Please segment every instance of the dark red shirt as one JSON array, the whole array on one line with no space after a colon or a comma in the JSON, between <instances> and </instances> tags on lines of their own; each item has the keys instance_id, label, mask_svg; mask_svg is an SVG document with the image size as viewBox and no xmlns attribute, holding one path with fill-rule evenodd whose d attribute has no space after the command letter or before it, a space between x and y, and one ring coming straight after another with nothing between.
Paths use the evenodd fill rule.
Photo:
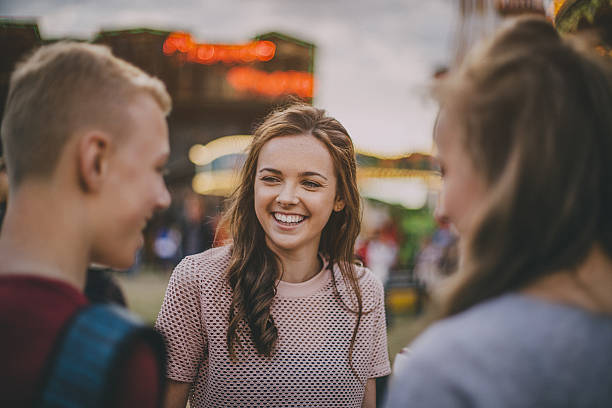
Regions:
<instances>
[{"instance_id":1,"label":"dark red shirt","mask_svg":"<svg viewBox=\"0 0 612 408\"><path fill-rule=\"evenodd\" d=\"M43 372L56 340L64 325L78 309L89 303L81 291L74 287L61 281L32 276L6 276L0 276L0 360L2 369L0 371L0 407L31 407L38 393ZM120 387L117 392L115 407L157 407L161 390L159 382L159 366L150 346L144 344L137 346L120 371Z\"/></svg>"}]
</instances>

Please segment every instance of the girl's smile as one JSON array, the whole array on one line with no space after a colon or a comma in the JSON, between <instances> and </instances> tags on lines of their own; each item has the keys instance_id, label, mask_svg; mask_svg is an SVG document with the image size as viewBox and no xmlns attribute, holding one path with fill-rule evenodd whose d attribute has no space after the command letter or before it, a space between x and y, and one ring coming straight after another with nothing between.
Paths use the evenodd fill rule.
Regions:
<instances>
[{"instance_id":1,"label":"girl's smile","mask_svg":"<svg viewBox=\"0 0 612 408\"><path fill-rule=\"evenodd\" d=\"M272 214L275 219L281 226L286 227L291 227L296 226L302 223L307 217L302 215L296 214L287 214L279 212L273 212Z\"/></svg>"}]
</instances>

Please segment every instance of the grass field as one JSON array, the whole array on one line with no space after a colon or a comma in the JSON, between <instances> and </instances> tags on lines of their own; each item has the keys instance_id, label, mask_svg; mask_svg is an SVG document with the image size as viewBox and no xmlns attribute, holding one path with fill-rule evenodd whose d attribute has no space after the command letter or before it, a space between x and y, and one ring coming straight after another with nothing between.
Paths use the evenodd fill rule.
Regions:
<instances>
[{"instance_id":1,"label":"grass field","mask_svg":"<svg viewBox=\"0 0 612 408\"><path fill-rule=\"evenodd\" d=\"M122 288L127 300L129 308L150 324L154 323L161 306L169 278L169 273L160 272L156 273L150 272L142 272L134 276L117 275L119 283ZM393 316L388 332L389 355L392 363L396 354L407 344L411 341L418 332L420 325L418 319L408 314L407 315Z\"/></svg>"}]
</instances>

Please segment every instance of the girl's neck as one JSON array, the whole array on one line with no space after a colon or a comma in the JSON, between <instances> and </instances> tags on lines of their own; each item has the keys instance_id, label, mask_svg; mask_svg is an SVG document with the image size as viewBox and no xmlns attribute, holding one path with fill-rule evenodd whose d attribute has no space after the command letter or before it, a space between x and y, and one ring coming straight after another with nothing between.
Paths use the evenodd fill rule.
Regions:
<instances>
[{"instance_id":1,"label":"girl's neck","mask_svg":"<svg viewBox=\"0 0 612 408\"><path fill-rule=\"evenodd\" d=\"M290 283L301 283L309 280L319 273L322 267L322 263L317 251L318 250L301 251L288 253L285 251L281 251L271 248L277 255L280 261L280 265L279 265L281 272L280 280Z\"/></svg>"},{"instance_id":2,"label":"girl's neck","mask_svg":"<svg viewBox=\"0 0 612 408\"><path fill-rule=\"evenodd\" d=\"M612 315L612 298L610 294L612 290L612 261L599 246L595 245L590 251L585 260L575 271L563 271L542 277L524 289L524 293L555 302L569 304L599 314Z\"/></svg>"}]
</instances>

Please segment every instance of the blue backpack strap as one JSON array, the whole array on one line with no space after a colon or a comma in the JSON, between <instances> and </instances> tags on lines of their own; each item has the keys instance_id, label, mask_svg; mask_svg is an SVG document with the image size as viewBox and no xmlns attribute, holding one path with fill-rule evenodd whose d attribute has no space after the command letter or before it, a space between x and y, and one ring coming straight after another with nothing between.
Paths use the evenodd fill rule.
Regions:
<instances>
[{"instance_id":1,"label":"blue backpack strap","mask_svg":"<svg viewBox=\"0 0 612 408\"><path fill-rule=\"evenodd\" d=\"M130 349L136 342L144 341L153 347L161 368L160 377L160 397L163 391L165 364L165 350L162 336L153 329L146 326L136 317L122 307L106 304L94 304L79 311L69 325L57 348L55 356L52 360L42 391L39 408L61 408L107 407L112 405L116 387L117 371L129 355Z\"/></svg>"}]
</instances>

